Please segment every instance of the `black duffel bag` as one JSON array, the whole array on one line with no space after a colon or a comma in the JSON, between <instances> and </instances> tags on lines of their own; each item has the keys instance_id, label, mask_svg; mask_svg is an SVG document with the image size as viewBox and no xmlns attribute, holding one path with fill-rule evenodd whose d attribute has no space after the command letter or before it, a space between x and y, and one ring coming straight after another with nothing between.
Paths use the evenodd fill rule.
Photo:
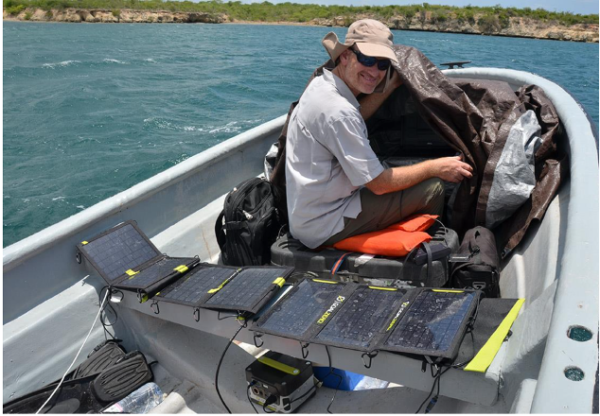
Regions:
<instances>
[{"instance_id":1,"label":"black duffel bag","mask_svg":"<svg viewBox=\"0 0 600 416\"><path fill-rule=\"evenodd\" d=\"M223 210L218 217L215 226L216 237L221 250L222 260L224 265L240 266L261 265L270 263L270 247L275 241L281 226L278 212L275 206L275 200L274 189L271 183L260 178L253 178L239 184L226 196Z\"/></svg>"},{"instance_id":2,"label":"black duffel bag","mask_svg":"<svg viewBox=\"0 0 600 416\"><path fill-rule=\"evenodd\" d=\"M500 296L499 284L499 258L496 246L495 236L490 230L484 227L479 226L467 231L458 252L455 256L451 256L448 261L452 263L451 280L452 286L458 288L471 288L483 291L487 297L495 298Z\"/></svg>"}]
</instances>

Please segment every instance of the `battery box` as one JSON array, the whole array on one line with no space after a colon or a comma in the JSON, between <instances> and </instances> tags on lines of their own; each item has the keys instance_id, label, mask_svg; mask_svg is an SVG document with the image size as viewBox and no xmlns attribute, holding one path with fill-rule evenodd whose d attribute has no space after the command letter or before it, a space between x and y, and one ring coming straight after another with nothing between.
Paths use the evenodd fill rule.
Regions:
<instances>
[{"instance_id":1,"label":"battery box","mask_svg":"<svg viewBox=\"0 0 600 416\"><path fill-rule=\"evenodd\" d=\"M268 412L291 413L295 411L309 398L316 392L316 381L313 376L312 362L298 359L275 352L269 351L246 368L246 380L250 388L249 395L251 401L264 409L268 409Z\"/></svg>"},{"instance_id":2,"label":"battery box","mask_svg":"<svg viewBox=\"0 0 600 416\"><path fill-rule=\"evenodd\" d=\"M447 257L433 260L431 273L427 274L427 264L417 265L413 260L405 261L404 257L365 256L360 253L351 253L344 260L337 272L337 277L343 280L352 281L359 283L370 283L384 286L390 284L392 280L401 287L443 287L449 278ZM277 266L294 267L296 276L300 272L312 272L313 277L324 278L331 278L331 269L345 252L331 248L310 249L303 245L300 241L285 234L271 246L271 264ZM453 230L446 228L441 228L435 232L430 244L440 243L449 247L452 254L458 250L458 238Z\"/></svg>"}]
</instances>

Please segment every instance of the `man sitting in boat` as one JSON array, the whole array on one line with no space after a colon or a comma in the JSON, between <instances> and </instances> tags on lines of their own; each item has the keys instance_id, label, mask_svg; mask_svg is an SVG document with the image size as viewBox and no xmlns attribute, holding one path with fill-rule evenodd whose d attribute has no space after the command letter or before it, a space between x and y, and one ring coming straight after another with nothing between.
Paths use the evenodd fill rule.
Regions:
<instances>
[{"instance_id":1,"label":"man sitting in boat","mask_svg":"<svg viewBox=\"0 0 600 416\"><path fill-rule=\"evenodd\" d=\"M332 32L325 36L322 43L336 65L332 72L324 68L323 75L315 78L306 89L289 119L286 158L287 202L291 234L310 248L332 244L351 236L382 229L415 213L442 214L444 199L443 180L455 183L472 176L472 168L458 157L447 157L425 161L412 166L384 168L369 144L365 119L372 115L400 83L398 75L391 64L398 63L393 49L393 35L387 26L375 20L364 19L350 25L344 44Z\"/></svg>"}]
</instances>

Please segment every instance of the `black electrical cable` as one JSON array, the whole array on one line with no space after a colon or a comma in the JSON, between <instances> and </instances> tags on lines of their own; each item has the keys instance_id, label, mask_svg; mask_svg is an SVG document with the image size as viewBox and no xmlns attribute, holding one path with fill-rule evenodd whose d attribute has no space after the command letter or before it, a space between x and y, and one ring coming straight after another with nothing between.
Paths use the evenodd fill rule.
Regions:
<instances>
[{"instance_id":1,"label":"black electrical cable","mask_svg":"<svg viewBox=\"0 0 600 416\"><path fill-rule=\"evenodd\" d=\"M242 329L246 327L247 325L245 322L235 333L229 341L221 356L216 370L215 379L215 388L219 398L224 406L228 413L232 413L224 401L220 393L218 386L218 379L220 368L226 353L236 337Z\"/></svg>"},{"instance_id":2,"label":"black electrical cable","mask_svg":"<svg viewBox=\"0 0 600 416\"><path fill-rule=\"evenodd\" d=\"M436 395L431 400L431 402L426 409L426 413L428 413L436 402L440 394L440 388L441 376L445 374L448 371L453 368L457 369L466 366L473 359L475 354L474 337L471 330L471 335L473 347L473 357L467 361L463 362L464 363L453 364L449 366L439 367L439 368L436 374L433 374L433 368L430 369L432 377L434 377L434 382L431 389L429 394L426 398L421 404L419 408L415 413L419 413L425 403L429 400L437 385L437 390Z\"/></svg>"},{"instance_id":3,"label":"black electrical cable","mask_svg":"<svg viewBox=\"0 0 600 416\"><path fill-rule=\"evenodd\" d=\"M258 414L258 412L250 396L250 391L252 386L256 384L255 380L248 385L247 392L247 397L255 413Z\"/></svg>"},{"instance_id":4,"label":"black electrical cable","mask_svg":"<svg viewBox=\"0 0 600 416\"><path fill-rule=\"evenodd\" d=\"M221 315L221 311L218 311L217 319L220 321L232 318L237 318L239 319L241 315L239 314L241 313L236 314L232 314L226 315L224 317Z\"/></svg>"},{"instance_id":5,"label":"black electrical cable","mask_svg":"<svg viewBox=\"0 0 600 416\"><path fill-rule=\"evenodd\" d=\"M437 384L442 374L442 369L443 368L439 367L434 377L434 381L431 389L428 395L425 399L421 404L418 409L415 413L419 413L426 402L430 399ZM433 373L433 370L430 371Z\"/></svg>"},{"instance_id":6,"label":"black electrical cable","mask_svg":"<svg viewBox=\"0 0 600 416\"><path fill-rule=\"evenodd\" d=\"M429 413L433 408L436 404L440 394L440 392L441 376L451 368L447 366L447 368L440 372L440 373L436 380L437 382L437 391L435 396L430 400L428 405L426 406L425 413Z\"/></svg>"},{"instance_id":7,"label":"black electrical cable","mask_svg":"<svg viewBox=\"0 0 600 416\"><path fill-rule=\"evenodd\" d=\"M328 362L330 371L324 379L332 375L339 377L339 381L337 386L332 397L331 401L326 409L328 413L332 414L331 410L330 412L330 407L331 407L335 399L336 395L343 380L342 376L333 372L335 371L333 370L331 356L327 345L325 347L328 358Z\"/></svg>"},{"instance_id":8,"label":"black electrical cable","mask_svg":"<svg viewBox=\"0 0 600 416\"><path fill-rule=\"evenodd\" d=\"M474 338L473 331L469 331L472 341L472 348L473 354L471 358L461 363L453 364L450 366L453 368L461 368L467 365L472 361L475 356L476 351L475 350L475 342Z\"/></svg>"},{"instance_id":9,"label":"black electrical cable","mask_svg":"<svg viewBox=\"0 0 600 416\"><path fill-rule=\"evenodd\" d=\"M267 411L267 406L271 405L271 404L275 403L276 399L275 396L271 395L265 400L265 401L262 406L263 412L268 414L272 413L275 413L275 411L270 411L272 410Z\"/></svg>"},{"instance_id":10,"label":"black electrical cable","mask_svg":"<svg viewBox=\"0 0 600 416\"><path fill-rule=\"evenodd\" d=\"M302 278L319 278L319 275L313 272L308 271L304 271L302 272L294 272L290 275L290 279L296 279L298 280Z\"/></svg>"}]
</instances>

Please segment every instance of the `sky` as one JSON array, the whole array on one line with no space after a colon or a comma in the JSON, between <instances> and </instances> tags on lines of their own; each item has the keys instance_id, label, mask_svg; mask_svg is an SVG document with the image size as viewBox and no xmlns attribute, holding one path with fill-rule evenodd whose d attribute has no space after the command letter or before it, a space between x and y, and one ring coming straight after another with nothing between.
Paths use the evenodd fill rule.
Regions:
<instances>
[{"instance_id":1,"label":"sky","mask_svg":"<svg viewBox=\"0 0 600 416\"><path fill-rule=\"evenodd\" d=\"M438 5L461 6L471 5L485 7L499 5L503 7L513 7L522 8L529 7L533 9L542 8L549 11L563 12L569 12L577 14L599 14L599 4L598 0L503 0L429 0L428 3ZM281 3L287 1L294 3L307 4L337 5L356 6L361 6L368 5L373 6L378 5L382 6L387 5L401 5L420 4L419 0L313 0L268 0L272 3ZM245 3L261 2L264 0L254 1L244 0Z\"/></svg>"}]
</instances>

